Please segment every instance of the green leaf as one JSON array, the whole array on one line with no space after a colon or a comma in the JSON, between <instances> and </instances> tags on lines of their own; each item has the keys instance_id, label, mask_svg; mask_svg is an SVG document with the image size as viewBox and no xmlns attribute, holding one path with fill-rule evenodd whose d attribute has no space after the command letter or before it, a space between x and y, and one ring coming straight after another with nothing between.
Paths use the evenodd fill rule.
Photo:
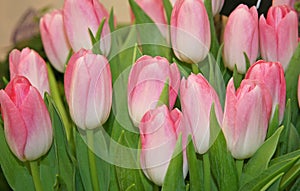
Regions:
<instances>
[{"instance_id":1,"label":"green leaf","mask_svg":"<svg viewBox=\"0 0 300 191\"><path fill-rule=\"evenodd\" d=\"M135 16L136 22L137 25L135 25L139 34L141 34L139 39L142 46L143 53L144 55L157 56L161 56L166 58L170 60L170 56L171 52L170 46L167 42L167 41L163 36L161 32L153 21L139 6L135 1L136 0L129 0L129 3L133 12Z\"/></svg>"},{"instance_id":2,"label":"green leaf","mask_svg":"<svg viewBox=\"0 0 300 191\"><path fill-rule=\"evenodd\" d=\"M77 158L78 167L80 172L81 177L85 190L93 190L92 183L90 177L89 161L88 152L88 146L86 140L86 135L83 131L81 135L79 132L75 131L76 156ZM110 166L106 161L101 158L97 156L97 149L101 149L103 153L108 151L105 141L103 137L102 131L98 129L98 131L97 131L93 134L95 143L94 144L94 148L96 165L98 176L98 181L101 190L105 191L109 190L110 174Z\"/></svg>"},{"instance_id":3,"label":"green leaf","mask_svg":"<svg viewBox=\"0 0 300 191\"><path fill-rule=\"evenodd\" d=\"M235 89L238 89L244 77L243 75L239 73L237 69L237 65L234 66L233 77Z\"/></svg>"},{"instance_id":4,"label":"green leaf","mask_svg":"<svg viewBox=\"0 0 300 191\"><path fill-rule=\"evenodd\" d=\"M95 37L96 42L100 41L103 28L106 21L106 18L103 18L99 26L96 34Z\"/></svg>"},{"instance_id":5,"label":"green leaf","mask_svg":"<svg viewBox=\"0 0 300 191\"><path fill-rule=\"evenodd\" d=\"M290 161L292 159L298 156L300 156L300 149L298 150L293 152L287 153L289 154L282 155L278 157L271 160L269 165L272 166L282 162Z\"/></svg>"},{"instance_id":6,"label":"green leaf","mask_svg":"<svg viewBox=\"0 0 300 191\"><path fill-rule=\"evenodd\" d=\"M110 31L112 34L115 30L115 24L114 13L114 9L112 8L110 12L108 23L110 30Z\"/></svg>"},{"instance_id":7,"label":"green leaf","mask_svg":"<svg viewBox=\"0 0 300 191\"><path fill-rule=\"evenodd\" d=\"M279 155L282 155L287 153L288 151L288 145L290 132L291 120L291 114L292 116L291 109L291 101L292 100L288 99L286 105L284 117L283 122L283 124L285 128L280 138L279 145L279 150L278 148Z\"/></svg>"},{"instance_id":8,"label":"green leaf","mask_svg":"<svg viewBox=\"0 0 300 191\"><path fill-rule=\"evenodd\" d=\"M294 124L296 123L298 113L299 109L298 107L297 90L298 79L300 72L299 62L300 58L300 43L299 43L297 48L294 53L285 72L286 84L286 89L287 95L286 93L286 98L291 100L291 119Z\"/></svg>"},{"instance_id":9,"label":"green leaf","mask_svg":"<svg viewBox=\"0 0 300 191\"><path fill-rule=\"evenodd\" d=\"M205 0L204 2L209 19L210 24L211 38L211 44L210 51L215 58L217 57L218 53L218 51L220 47L218 40L217 34L216 33L214 21L214 17L212 13L212 0Z\"/></svg>"},{"instance_id":10,"label":"green leaf","mask_svg":"<svg viewBox=\"0 0 300 191\"><path fill-rule=\"evenodd\" d=\"M264 170L264 171L249 182L243 185L239 190L240 191L256 191L260 190L265 187L265 185L269 184L270 182L274 182L274 178L278 177L281 175L279 174L285 173L297 162L300 156L299 156L287 161L281 162L269 167L268 169Z\"/></svg>"},{"instance_id":11,"label":"green leaf","mask_svg":"<svg viewBox=\"0 0 300 191\"><path fill-rule=\"evenodd\" d=\"M169 80L167 79L165 83L164 87L160 95L159 99L157 103L157 107L164 105L170 106L169 105Z\"/></svg>"},{"instance_id":12,"label":"green leaf","mask_svg":"<svg viewBox=\"0 0 300 191\"><path fill-rule=\"evenodd\" d=\"M209 155L211 167L212 174L215 179L217 184L218 190L227 191L233 191L238 189L238 183L237 170L235 165L234 160L227 148L225 138L217 120L214 107L212 105L210 115L210 141L212 145L209 150Z\"/></svg>"},{"instance_id":13,"label":"green leaf","mask_svg":"<svg viewBox=\"0 0 300 191\"><path fill-rule=\"evenodd\" d=\"M190 67L190 64L188 64L184 63L179 60L175 58L173 58L173 62L176 63L177 66L181 74L181 76L183 76L187 78L190 74L192 71Z\"/></svg>"},{"instance_id":14,"label":"green leaf","mask_svg":"<svg viewBox=\"0 0 300 191\"><path fill-rule=\"evenodd\" d=\"M243 185L250 181L258 175L262 173L265 169L267 169L269 163L276 150L280 135L284 127L280 127L270 138L265 141L265 142L256 152L251 158L248 162L244 169L244 171L242 174L241 181L241 185Z\"/></svg>"},{"instance_id":15,"label":"green leaf","mask_svg":"<svg viewBox=\"0 0 300 191\"><path fill-rule=\"evenodd\" d=\"M57 168L58 168L56 173L57 173L59 177L66 185L67 190L74 190L75 178L74 160L72 155L68 144L66 138L66 134L64 130L64 125L63 125L61 117L55 104L51 97L47 94L46 93L45 100L50 115L54 132L54 139L52 147L53 146L54 147L55 155L56 162L55 162ZM50 158L45 161L41 161L41 175L42 173L46 174L52 171L50 168L52 168L51 164L55 163L51 161L53 158L53 156L49 156ZM47 181L47 179L40 179L43 181ZM56 178L56 174L52 175ZM48 163L51 166L47 166ZM46 165L45 167L43 166Z\"/></svg>"},{"instance_id":16,"label":"green leaf","mask_svg":"<svg viewBox=\"0 0 300 191\"><path fill-rule=\"evenodd\" d=\"M165 9L168 22L169 26L170 24L170 23L172 11L173 8L171 3L170 0L163 0L164 9Z\"/></svg>"},{"instance_id":17,"label":"green leaf","mask_svg":"<svg viewBox=\"0 0 300 191\"><path fill-rule=\"evenodd\" d=\"M204 178L203 175L202 161L197 159L197 158L193 142L191 138L191 136L189 136L188 139L188 144L186 150L188 162L189 170L189 179L190 183L189 188L190 186L190 191L202 191L204 190L203 185Z\"/></svg>"},{"instance_id":18,"label":"green leaf","mask_svg":"<svg viewBox=\"0 0 300 191\"><path fill-rule=\"evenodd\" d=\"M0 162L2 170L8 183L13 190L18 191L31 191L35 189L31 175L29 171L25 164L23 163L13 155L8 146L5 137L3 127L1 127L0 130L0 148L1 152L0 157Z\"/></svg>"},{"instance_id":19,"label":"green leaf","mask_svg":"<svg viewBox=\"0 0 300 191\"><path fill-rule=\"evenodd\" d=\"M298 132L294 125L291 123L290 125L290 129L288 141L288 145L287 152L291 152L296 150L299 149L300 149L300 137Z\"/></svg>"},{"instance_id":20,"label":"green leaf","mask_svg":"<svg viewBox=\"0 0 300 191\"><path fill-rule=\"evenodd\" d=\"M283 177L280 185L280 189L283 190L289 186L292 182L300 176L300 164L299 162L291 168Z\"/></svg>"},{"instance_id":21,"label":"green leaf","mask_svg":"<svg viewBox=\"0 0 300 191\"><path fill-rule=\"evenodd\" d=\"M275 132L279 125L279 103L278 105L277 103L276 108L271 120L270 121L267 134L267 138L268 138L273 135L274 131Z\"/></svg>"},{"instance_id":22,"label":"green leaf","mask_svg":"<svg viewBox=\"0 0 300 191\"><path fill-rule=\"evenodd\" d=\"M96 44L97 41L93 33L89 27L88 30L91 42L92 42L92 45ZM94 53L95 53L95 52L94 51Z\"/></svg>"},{"instance_id":23,"label":"green leaf","mask_svg":"<svg viewBox=\"0 0 300 191\"><path fill-rule=\"evenodd\" d=\"M248 69L249 69L251 65L248 55L244 52L243 52L245 60L246 66L246 71L248 71Z\"/></svg>"},{"instance_id":24,"label":"green leaf","mask_svg":"<svg viewBox=\"0 0 300 191\"><path fill-rule=\"evenodd\" d=\"M163 191L185 191L185 186L183 174L183 162L182 143L182 136L180 135L177 141L174 152L173 153L171 161L170 161L168 169L163 183L162 190Z\"/></svg>"}]
</instances>

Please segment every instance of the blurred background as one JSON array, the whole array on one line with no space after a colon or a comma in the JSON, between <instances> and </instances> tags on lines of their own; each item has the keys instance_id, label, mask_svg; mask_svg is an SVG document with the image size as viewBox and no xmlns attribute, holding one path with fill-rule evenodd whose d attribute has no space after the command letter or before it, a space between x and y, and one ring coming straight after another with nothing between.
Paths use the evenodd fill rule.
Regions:
<instances>
[{"instance_id":1,"label":"blurred background","mask_svg":"<svg viewBox=\"0 0 300 191\"><path fill-rule=\"evenodd\" d=\"M50 8L55 8L62 9L64 0L9 0L0 0L0 61L5 59L7 53L11 48L14 42L20 38L22 32L28 34L36 32L34 27L31 23L33 17L39 14L43 9ZM114 12L119 22L123 23L129 21L129 6L127 0L100 0L109 11L114 6ZM19 24L23 22L23 26Z\"/></svg>"}]
</instances>

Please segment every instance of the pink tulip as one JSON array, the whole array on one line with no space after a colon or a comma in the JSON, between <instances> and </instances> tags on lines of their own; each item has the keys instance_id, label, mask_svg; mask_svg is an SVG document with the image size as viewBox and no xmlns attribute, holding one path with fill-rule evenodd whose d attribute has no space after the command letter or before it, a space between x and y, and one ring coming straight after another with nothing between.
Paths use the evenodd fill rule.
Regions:
<instances>
[{"instance_id":1,"label":"pink tulip","mask_svg":"<svg viewBox=\"0 0 300 191\"><path fill-rule=\"evenodd\" d=\"M65 68L65 66L70 50L71 49L66 36L63 23L63 18L62 11L59 10L55 10L43 16L40 21L40 28L41 36L44 48L48 58L53 66L60 72L64 72Z\"/></svg>"},{"instance_id":2,"label":"pink tulip","mask_svg":"<svg viewBox=\"0 0 300 191\"><path fill-rule=\"evenodd\" d=\"M276 62L267 62L260 60L250 67L245 76L246 79L257 80L264 83L268 89L272 98L273 103L272 110L272 116L273 116L277 105L279 105L279 122L281 123L283 119L285 107L286 93L286 83L284 75L284 71L280 63Z\"/></svg>"},{"instance_id":3,"label":"pink tulip","mask_svg":"<svg viewBox=\"0 0 300 191\"><path fill-rule=\"evenodd\" d=\"M9 59L10 79L16 78L14 77L19 76L23 76L27 78L33 86L37 88L43 98L45 92L51 93L50 92L49 82L48 78L47 67L45 62L41 56L36 52L33 50L28 48L24 48L20 53L20 51L16 49L12 50L10 54L9 55Z\"/></svg>"},{"instance_id":4,"label":"pink tulip","mask_svg":"<svg viewBox=\"0 0 300 191\"><path fill-rule=\"evenodd\" d=\"M91 51L82 49L71 57L66 69L64 83L65 91L67 102L69 106L71 116L76 125L82 129L93 129L98 127L105 123L105 122L109 116L112 103L112 80L109 63L105 57L101 55L94 55Z\"/></svg>"},{"instance_id":5,"label":"pink tulip","mask_svg":"<svg viewBox=\"0 0 300 191\"><path fill-rule=\"evenodd\" d=\"M260 34L260 43L261 55L264 60L275 62L280 62L285 70L286 69L293 54L298 44L298 17L296 12L287 6L278 6L270 8L267 15L267 19L262 15L259 20Z\"/></svg>"},{"instance_id":6,"label":"pink tulip","mask_svg":"<svg viewBox=\"0 0 300 191\"><path fill-rule=\"evenodd\" d=\"M81 48L90 49L93 47L88 30L89 28L92 32L95 37L98 30L100 24L103 19L106 18L101 37L102 37L100 44L100 49L104 55L108 55L110 50L111 44L111 40L109 35L110 31L108 24L109 15L107 11L103 5L97 0L65 0L63 11L63 18L67 36L71 46L75 52L79 51Z\"/></svg>"},{"instance_id":7,"label":"pink tulip","mask_svg":"<svg viewBox=\"0 0 300 191\"><path fill-rule=\"evenodd\" d=\"M251 80L247 79L243 80L239 88L235 90L233 79L231 79L228 84L227 88L225 105L223 121L222 127L226 140L228 149L230 150L232 155L237 159L245 159L251 157L256 151L263 143L265 139L266 135L271 112L272 108L272 98L265 84L258 81Z\"/></svg>"},{"instance_id":8,"label":"pink tulip","mask_svg":"<svg viewBox=\"0 0 300 191\"><path fill-rule=\"evenodd\" d=\"M174 52L177 58L184 62L189 63L197 63L205 59L208 54L210 47L211 40L210 31L210 26L208 16L204 5L202 0L178 0L175 4L172 12L171 21L171 40Z\"/></svg>"},{"instance_id":9,"label":"pink tulip","mask_svg":"<svg viewBox=\"0 0 300 191\"><path fill-rule=\"evenodd\" d=\"M287 5L291 7L292 8L294 8L295 2L295 0L273 0L272 3L273 6L283 5Z\"/></svg>"},{"instance_id":10,"label":"pink tulip","mask_svg":"<svg viewBox=\"0 0 300 191\"><path fill-rule=\"evenodd\" d=\"M182 114L177 108L170 112L167 107L168 106L163 105L155 109L148 111L143 117L139 127L141 136L142 147L140 157L141 168L146 176L157 185L161 186L163 184L166 173L175 148L179 133L182 133L183 129L181 125L182 118ZM188 168L185 153L184 151L184 157L183 170L184 178L187 174ZM184 136L183 139L184 142Z\"/></svg>"},{"instance_id":11,"label":"pink tulip","mask_svg":"<svg viewBox=\"0 0 300 191\"><path fill-rule=\"evenodd\" d=\"M53 138L52 128L49 114L45 104L40 94L36 88L32 86L26 78L21 76L17 76L11 80L4 90L0 90L0 97L1 111L4 123L4 130L7 143L14 155L22 161L35 160L46 154L51 146Z\"/></svg>"},{"instance_id":12,"label":"pink tulip","mask_svg":"<svg viewBox=\"0 0 300 191\"><path fill-rule=\"evenodd\" d=\"M221 10L224 4L224 0L213 0L211 1L212 5L212 12L213 16L218 15L216 14L220 13ZM202 0L203 2L205 1L203 0Z\"/></svg>"},{"instance_id":13,"label":"pink tulip","mask_svg":"<svg viewBox=\"0 0 300 191\"><path fill-rule=\"evenodd\" d=\"M143 56L139 58L133 66L129 75L128 86L128 106L129 114L135 126L138 126L143 116L148 110L156 108L158 102L161 94L167 80L169 84L169 108L172 109L174 105L177 96L180 83L180 73L176 65L177 64L169 64L168 60L162 57L157 57Z\"/></svg>"},{"instance_id":14,"label":"pink tulip","mask_svg":"<svg viewBox=\"0 0 300 191\"><path fill-rule=\"evenodd\" d=\"M253 64L258 56L259 51L258 22L258 15L257 11L255 7L251 7L250 9L245 5L240 4L230 15L228 21L225 27L224 36L224 52L223 50L224 58L224 63L229 69L233 70L235 65L236 65L239 73L246 73L246 61L244 55L245 52L250 60L250 64Z\"/></svg>"},{"instance_id":15,"label":"pink tulip","mask_svg":"<svg viewBox=\"0 0 300 191\"><path fill-rule=\"evenodd\" d=\"M201 154L205 153L209 149L210 135L210 112L213 102L219 124L221 124L222 120L223 112L219 100L217 93L215 91L205 78L205 77L200 74L196 75L192 74L186 79L182 78L180 89L180 93L181 107L188 126L191 132L194 144L197 152Z\"/></svg>"}]
</instances>

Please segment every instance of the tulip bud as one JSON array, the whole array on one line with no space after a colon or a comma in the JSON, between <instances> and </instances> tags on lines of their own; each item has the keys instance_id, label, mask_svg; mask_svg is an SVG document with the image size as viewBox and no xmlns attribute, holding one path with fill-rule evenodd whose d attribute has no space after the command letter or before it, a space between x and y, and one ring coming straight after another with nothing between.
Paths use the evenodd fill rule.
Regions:
<instances>
[{"instance_id":1,"label":"tulip bud","mask_svg":"<svg viewBox=\"0 0 300 191\"><path fill-rule=\"evenodd\" d=\"M224 63L229 69L233 70L235 65L236 65L239 73L246 73L246 62L244 54L245 52L248 57L250 61L250 64L254 63L257 57L259 52L258 29L258 15L257 11L255 7L251 7L250 9L245 5L239 5L230 15L224 31L224 52L223 50L224 58Z\"/></svg>"},{"instance_id":2,"label":"tulip bud","mask_svg":"<svg viewBox=\"0 0 300 191\"><path fill-rule=\"evenodd\" d=\"M281 123L283 119L285 107L286 93L286 83L284 75L284 71L280 63L276 62L267 62L260 60L250 67L245 76L246 79L257 80L264 83L268 89L272 98L273 103L272 110L272 115L270 116L273 116L277 105L279 105L279 122Z\"/></svg>"},{"instance_id":3,"label":"tulip bud","mask_svg":"<svg viewBox=\"0 0 300 191\"><path fill-rule=\"evenodd\" d=\"M273 0L272 2L272 6L284 5L291 6L289 7L294 8L295 2L295 0Z\"/></svg>"},{"instance_id":4,"label":"tulip bud","mask_svg":"<svg viewBox=\"0 0 300 191\"><path fill-rule=\"evenodd\" d=\"M276 62L280 62L285 71L293 54L297 47L298 43L298 17L296 12L289 7L285 6L277 6L270 8L267 15L267 19L262 15L259 20L260 36L260 43L261 55L264 60L269 61Z\"/></svg>"},{"instance_id":5,"label":"tulip bud","mask_svg":"<svg viewBox=\"0 0 300 191\"><path fill-rule=\"evenodd\" d=\"M88 129L92 129L96 128L105 123L109 116L112 103L112 82L110 68L109 64L107 60L104 56L100 55L95 55L90 51L82 49L71 57L66 69L64 81L65 93L71 116L73 120L77 126L84 130Z\"/></svg>"},{"instance_id":6,"label":"tulip bud","mask_svg":"<svg viewBox=\"0 0 300 191\"><path fill-rule=\"evenodd\" d=\"M128 86L128 106L129 114L135 126L138 126L143 116L148 110L156 108L158 102L161 94L166 82L168 82L169 88L169 109L173 108L177 96L180 83L180 73L175 63L170 65L167 59L158 56L153 58L149 56L143 56L138 59L132 68L129 75Z\"/></svg>"},{"instance_id":7,"label":"tulip bud","mask_svg":"<svg viewBox=\"0 0 300 191\"><path fill-rule=\"evenodd\" d=\"M46 92L50 93L50 89L49 84L47 68L46 64L42 57L36 52L33 50L28 48L24 48L21 52L19 50L15 49L9 54L9 59L10 79L16 78L14 77L19 76L23 76L27 78L33 86L37 88L43 98L44 96L45 91Z\"/></svg>"},{"instance_id":8,"label":"tulip bud","mask_svg":"<svg viewBox=\"0 0 300 191\"><path fill-rule=\"evenodd\" d=\"M218 15L216 14L220 13L221 10L224 4L224 0L211 0L212 6L212 12L213 16ZM203 0L202 0L203 2L205 1Z\"/></svg>"},{"instance_id":9,"label":"tulip bud","mask_svg":"<svg viewBox=\"0 0 300 191\"><path fill-rule=\"evenodd\" d=\"M75 53L82 48L87 49L91 49L93 45L90 36L88 29L92 31L93 35L95 36L98 30L100 23L105 17L106 19L102 32L100 46L101 51L104 55L108 55L110 50L111 44L111 40L109 35L110 31L108 24L109 15L107 11L103 5L97 0L65 0L63 11L63 18L67 36L71 46Z\"/></svg>"},{"instance_id":10,"label":"tulip bud","mask_svg":"<svg viewBox=\"0 0 300 191\"><path fill-rule=\"evenodd\" d=\"M163 184L166 173L174 151L179 134L183 130L181 125L182 115L180 111L176 109L170 112L167 107L168 106L163 105L155 109L148 111L143 117L139 127L141 136L141 142L142 142L140 158L141 167L145 175L157 185L161 186ZM186 159L185 150L183 154L184 156L183 170L184 178L187 174L188 168Z\"/></svg>"},{"instance_id":11,"label":"tulip bud","mask_svg":"<svg viewBox=\"0 0 300 191\"><path fill-rule=\"evenodd\" d=\"M191 132L193 140L196 150L199 154L203 154L209 149L210 135L210 112L213 102L219 124L221 124L222 120L223 113L221 105L217 94L215 91L205 78L205 77L200 74L196 75L192 73L185 81L184 77L181 82L180 93L181 107L188 126Z\"/></svg>"},{"instance_id":12,"label":"tulip bud","mask_svg":"<svg viewBox=\"0 0 300 191\"><path fill-rule=\"evenodd\" d=\"M262 82L247 79L243 80L239 88L236 91L235 89L233 80L231 79L228 84L227 88L223 121L222 128L224 135L226 139L228 149L230 150L232 155L237 159L245 159L251 157L263 143L265 139L266 135L271 112L272 106L272 98L269 92L267 87Z\"/></svg>"},{"instance_id":13,"label":"tulip bud","mask_svg":"<svg viewBox=\"0 0 300 191\"><path fill-rule=\"evenodd\" d=\"M46 154L51 146L53 138L52 128L49 114L45 104L40 94L36 88L32 86L26 78L21 76L17 76L11 80L4 90L0 90L0 100L2 117L4 122L4 130L6 139L9 147L16 157L22 161L35 160Z\"/></svg>"},{"instance_id":14,"label":"tulip bud","mask_svg":"<svg viewBox=\"0 0 300 191\"><path fill-rule=\"evenodd\" d=\"M192 63L197 63L205 59L208 54L210 47L211 42L210 25L207 13L204 5L202 0L191 0L187 1L185 0L178 0L175 4L172 12L171 19L171 40L174 52L177 58L184 62L194 64Z\"/></svg>"},{"instance_id":15,"label":"tulip bud","mask_svg":"<svg viewBox=\"0 0 300 191\"><path fill-rule=\"evenodd\" d=\"M43 46L47 55L48 58L56 70L63 73L65 69L65 66L70 50L71 49L66 36L63 23L63 18L62 11L58 10L55 10L43 16L40 21L40 29Z\"/></svg>"}]
</instances>

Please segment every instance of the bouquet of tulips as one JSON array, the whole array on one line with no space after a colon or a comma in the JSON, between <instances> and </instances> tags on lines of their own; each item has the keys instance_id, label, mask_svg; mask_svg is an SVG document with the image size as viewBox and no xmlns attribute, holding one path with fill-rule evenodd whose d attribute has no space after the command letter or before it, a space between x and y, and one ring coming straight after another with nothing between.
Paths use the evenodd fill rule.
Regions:
<instances>
[{"instance_id":1,"label":"bouquet of tulips","mask_svg":"<svg viewBox=\"0 0 300 191\"><path fill-rule=\"evenodd\" d=\"M28 47L21 50L14 49L9 54L9 80L4 78L5 88L0 91L1 116L0 125L0 166L7 181L12 190L47 191L55 190L98 191L179 191L218 190L222 191L277 190L300 190L300 116L298 100L300 100L300 47L298 43L298 16L293 7L295 2L283 1L273 1L273 5L265 15L259 15L257 9L259 5L251 7L241 4L230 14L222 32L217 33L214 17L218 15L225 0L151 0L129 0L132 16L132 25L118 26L113 10L109 13L98 0L65 0L63 10L54 10L42 16L39 22L41 39L47 58L42 58L38 52Z\"/></svg>"}]
</instances>

